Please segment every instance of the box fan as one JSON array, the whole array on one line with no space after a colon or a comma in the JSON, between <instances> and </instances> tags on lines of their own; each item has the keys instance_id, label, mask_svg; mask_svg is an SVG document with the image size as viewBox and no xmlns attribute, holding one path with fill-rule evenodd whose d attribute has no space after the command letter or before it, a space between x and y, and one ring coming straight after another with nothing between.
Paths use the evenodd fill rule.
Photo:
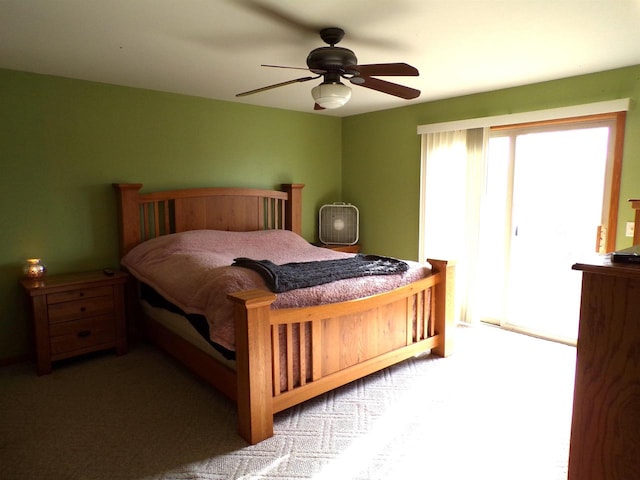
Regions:
<instances>
[{"instance_id":1,"label":"box fan","mask_svg":"<svg viewBox=\"0 0 640 480\"><path fill-rule=\"evenodd\" d=\"M323 205L319 211L319 241L324 244L347 245L354 245L358 242L359 234L359 211L354 205L336 202L338 203Z\"/></svg>"}]
</instances>

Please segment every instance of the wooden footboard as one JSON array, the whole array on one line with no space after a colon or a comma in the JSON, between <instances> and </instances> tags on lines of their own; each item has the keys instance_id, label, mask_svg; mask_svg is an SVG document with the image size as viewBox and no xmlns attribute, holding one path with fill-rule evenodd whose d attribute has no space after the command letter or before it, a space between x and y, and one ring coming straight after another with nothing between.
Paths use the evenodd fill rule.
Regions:
<instances>
[{"instance_id":1,"label":"wooden footboard","mask_svg":"<svg viewBox=\"0 0 640 480\"><path fill-rule=\"evenodd\" d=\"M253 445L273 435L273 414L430 349L435 355L446 356L452 352L453 300L452 290L454 267L445 261L429 260L434 268L434 275L390 292L352 301L306 308L271 309L270 305L276 298L273 293L257 290L233 294L228 297L235 303L239 431L241 435ZM285 345L280 345L281 329L285 330Z\"/></svg>"}]
</instances>

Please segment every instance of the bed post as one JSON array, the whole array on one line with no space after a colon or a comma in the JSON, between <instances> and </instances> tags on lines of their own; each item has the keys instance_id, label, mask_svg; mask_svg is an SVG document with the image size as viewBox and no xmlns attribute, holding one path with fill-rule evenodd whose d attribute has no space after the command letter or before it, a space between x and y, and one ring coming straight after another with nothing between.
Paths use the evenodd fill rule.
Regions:
<instances>
[{"instance_id":1,"label":"bed post","mask_svg":"<svg viewBox=\"0 0 640 480\"><path fill-rule=\"evenodd\" d=\"M453 263L443 260L427 259L440 276L440 280L435 287L435 324L436 332L440 335L441 340L438 346L431 350L433 354L444 357L452 355L454 347L454 335L455 321L454 317L455 301L454 295L455 275L455 267Z\"/></svg>"},{"instance_id":2,"label":"bed post","mask_svg":"<svg viewBox=\"0 0 640 480\"><path fill-rule=\"evenodd\" d=\"M134 246L140 242L141 235L138 196L143 184L120 184L114 183L112 185L117 195L118 221L119 253L120 259ZM126 293L125 297L127 321L127 334L130 341L136 340L145 334L142 309L138 299L138 286L133 277L129 277L126 286Z\"/></svg>"},{"instance_id":3,"label":"bed post","mask_svg":"<svg viewBox=\"0 0 640 480\"><path fill-rule=\"evenodd\" d=\"M141 238L140 213L138 206L139 191L143 185L141 184L117 184L111 184L116 191L117 195L119 222L119 241L120 257L124 256L132 248L139 243Z\"/></svg>"},{"instance_id":4,"label":"bed post","mask_svg":"<svg viewBox=\"0 0 640 480\"><path fill-rule=\"evenodd\" d=\"M251 290L231 294L227 297L234 303L234 311L236 335L237 410L238 416L238 426L240 435L252 445L273 436L273 401L271 343L271 331L269 315L270 305L276 298L275 294L260 290Z\"/></svg>"},{"instance_id":5,"label":"bed post","mask_svg":"<svg viewBox=\"0 0 640 480\"><path fill-rule=\"evenodd\" d=\"M303 184L282 184L282 189L289 194L289 199L286 204L285 217L285 229L290 230L300 235L302 234L302 190L305 185Z\"/></svg>"}]
</instances>

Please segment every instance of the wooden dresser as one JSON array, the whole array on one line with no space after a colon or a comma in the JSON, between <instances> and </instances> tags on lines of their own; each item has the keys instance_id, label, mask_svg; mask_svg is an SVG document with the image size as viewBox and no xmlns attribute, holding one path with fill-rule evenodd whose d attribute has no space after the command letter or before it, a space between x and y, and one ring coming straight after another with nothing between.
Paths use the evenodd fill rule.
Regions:
<instances>
[{"instance_id":1,"label":"wooden dresser","mask_svg":"<svg viewBox=\"0 0 640 480\"><path fill-rule=\"evenodd\" d=\"M573 413L569 462L569 480L625 480L640 479L640 265L612 263L604 256L587 263L580 263L572 266L583 273Z\"/></svg>"},{"instance_id":2,"label":"wooden dresser","mask_svg":"<svg viewBox=\"0 0 640 480\"><path fill-rule=\"evenodd\" d=\"M28 295L32 312L32 324L35 343L37 373L41 375L51 372L53 361L68 358L93 351L114 348L119 355L127 352L127 342L124 300L124 288L128 275L123 272L115 272L111 275L107 275L101 271L47 276L41 279L25 279L20 282Z\"/></svg>"},{"instance_id":3,"label":"wooden dresser","mask_svg":"<svg viewBox=\"0 0 640 480\"><path fill-rule=\"evenodd\" d=\"M634 223L635 225L633 239L633 245L640 245L640 199L630 199L629 201L631 205L632 209L634 209Z\"/></svg>"}]
</instances>

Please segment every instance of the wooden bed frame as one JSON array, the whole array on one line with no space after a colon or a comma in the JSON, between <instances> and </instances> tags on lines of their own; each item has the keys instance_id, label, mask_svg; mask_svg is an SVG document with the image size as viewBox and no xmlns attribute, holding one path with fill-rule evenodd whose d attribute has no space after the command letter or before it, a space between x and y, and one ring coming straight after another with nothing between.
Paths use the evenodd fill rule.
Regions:
<instances>
[{"instance_id":1,"label":"wooden bed frame","mask_svg":"<svg viewBox=\"0 0 640 480\"><path fill-rule=\"evenodd\" d=\"M257 290L239 292L228 296L234 303L236 327L236 369L227 367L155 321L144 317L137 305L137 285L129 289L129 320L144 321L144 331L151 341L177 359L206 381L237 402L239 434L252 445L273 436L273 417L275 413L428 350L439 356L448 356L452 350L454 266L443 260L429 260L435 274L390 292L352 301L306 308L270 309L277 296L272 292ZM206 188L169 191L141 194L142 184L114 184L118 201L121 256L143 241L160 235L196 229L243 231L284 228L301 234L301 200L302 184L285 184L282 191L235 188ZM276 331L286 328L286 362L281 366L281 346ZM293 345L299 345L299 372L312 372L309 380L305 374L294 375ZM286 372L289 387L282 392L279 381L282 372ZM301 378L297 385L291 380Z\"/></svg>"}]
</instances>

